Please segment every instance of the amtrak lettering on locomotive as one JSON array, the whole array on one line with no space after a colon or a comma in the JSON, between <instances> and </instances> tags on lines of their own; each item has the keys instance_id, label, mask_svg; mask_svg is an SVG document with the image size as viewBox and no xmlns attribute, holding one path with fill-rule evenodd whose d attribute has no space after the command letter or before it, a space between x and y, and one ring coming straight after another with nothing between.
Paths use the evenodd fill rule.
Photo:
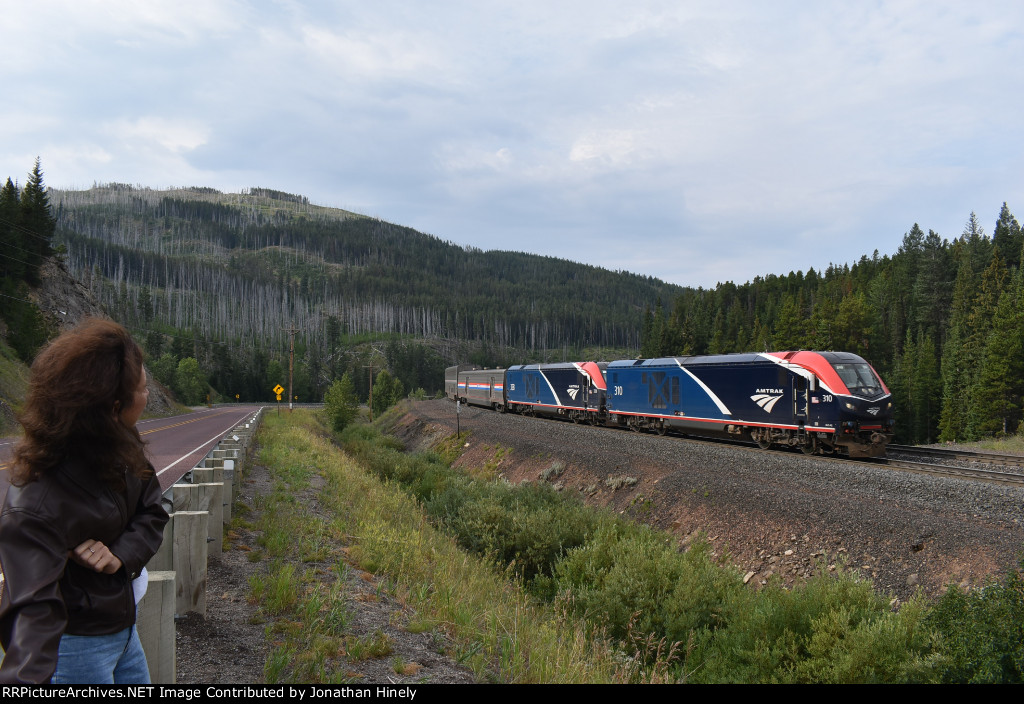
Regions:
<instances>
[{"instance_id":1,"label":"amtrak lettering on locomotive","mask_svg":"<svg viewBox=\"0 0 1024 704\"><path fill-rule=\"evenodd\" d=\"M891 394L872 367L857 355L841 352L783 352L680 357L595 363L517 365L505 370L468 370L464 367L450 367L445 378L449 396L468 403L524 413L563 416L573 420L664 433L670 430L698 435L723 435L750 439L765 449L773 444L797 447L808 453L823 452L865 457L882 455L893 431Z\"/></svg>"}]
</instances>

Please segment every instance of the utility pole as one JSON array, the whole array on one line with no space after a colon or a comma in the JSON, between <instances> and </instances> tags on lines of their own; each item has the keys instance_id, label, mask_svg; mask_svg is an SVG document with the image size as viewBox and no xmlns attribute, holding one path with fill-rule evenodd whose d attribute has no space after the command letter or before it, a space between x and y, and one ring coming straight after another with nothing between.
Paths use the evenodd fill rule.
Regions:
<instances>
[{"instance_id":1,"label":"utility pole","mask_svg":"<svg viewBox=\"0 0 1024 704\"><path fill-rule=\"evenodd\" d=\"M293 409L293 402L294 398L293 389L293 376L294 354L294 337L299 331L290 322L290 327L284 331L289 334L290 340L289 371L289 385L288 389L289 409L290 413Z\"/></svg>"},{"instance_id":2,"label":"utility pole","mask_svg":"<svg viewBox=\"0 0 1024 704\"><path fill-rule=\"evenodd\" d=\"M369 399L368 403L369 407L370 421L373 421L372 391L373 385L372 364L372 360L370 365L364 365L367 366L369 370Z\"/></svg>"}]
</instances>

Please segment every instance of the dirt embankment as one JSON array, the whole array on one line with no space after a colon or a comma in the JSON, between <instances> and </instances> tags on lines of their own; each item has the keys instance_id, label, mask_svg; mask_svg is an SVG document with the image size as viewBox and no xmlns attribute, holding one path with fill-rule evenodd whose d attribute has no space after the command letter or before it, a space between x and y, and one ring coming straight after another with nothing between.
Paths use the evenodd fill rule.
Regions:
<instances>
[{"instance_id":1,"label":"dirt embankment","mask_svg":"<svg viewBox=\"0 0 1024 704\"><path fill-rule=\"evenodd\" d=\"M820 570L846 565L873 579L877 587L905 599L921 588L934 595L950 584L979 584L1018 561L1024 542L1021 509L1024 492L993 485L905 474L887 469L675 437L660 437L519 416L463 407L461 429L472 433L458 464L470 468L490 467L510 481L548 481L589 501L670 531L683 545L703 533L720 554L726 553L754 586L776 576L791 584ZM415 403L397 430L410 449L425 448L456 430L455 406L446 400Z\"/></svg>"}]
</instances>

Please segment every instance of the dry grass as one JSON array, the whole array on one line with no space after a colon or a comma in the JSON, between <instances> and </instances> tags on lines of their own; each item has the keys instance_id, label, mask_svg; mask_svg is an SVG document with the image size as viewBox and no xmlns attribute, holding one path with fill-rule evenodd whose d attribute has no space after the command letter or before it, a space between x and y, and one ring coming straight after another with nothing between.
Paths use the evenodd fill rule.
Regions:
<instances>
[{"instance_id":1,"label":"dry grass","mask_svg":"<svg viewBox=\"0 0 1024 704\"><path fill-rule=\"evenodd\" d=\"M326 483L319 500L334 515L327 533L348 536L348 554L362 569L386 576L398 598L417 611L417 622L442 629L457 642L458 658L476 672L479 679L515 683L563 682L590 683L621 681L623 675L610 646L601 638L591 638L586 627L548 607L537 605L511 576L462 550L430 524L417 503L397 486L380 482L322 436L312 416L296 413L290 425L269 416L261 438L263 462L300 482L309 474L319 474ZM288 528L301 534L307 529L288 521ZM308 526L309 530L323 531L323 526ZM293 520L301 520L301 511Z\"/></svg>"}]
</instances>

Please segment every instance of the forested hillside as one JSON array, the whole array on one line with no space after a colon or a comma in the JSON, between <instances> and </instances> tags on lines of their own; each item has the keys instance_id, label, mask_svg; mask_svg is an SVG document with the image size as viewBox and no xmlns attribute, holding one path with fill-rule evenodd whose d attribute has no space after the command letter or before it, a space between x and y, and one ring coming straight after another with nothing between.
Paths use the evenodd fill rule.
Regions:
<instances>
[{"instance_id":1,"label":"forested hillside","mask_svg":"<svg viewBox=\"0 0 1024 704\"><path fill-rule=\"evenodd\" d=\"M48 335L44 321L37 308L29 298L29 290L40 283L40 268L45 258L52 254L51 245L55 225L39 161L37 160L24 186L19 188L9 176L0 191L0 320L5 328L7 341L21 359L29 360Z\"/></svg>"},{"instance_id":2,"label":"forested hillside","mask_svg":"<svg viewBox=\"0 0 1024 704\"><path fill-rule=\"evenodd\" d=\"M311 205L305 197L260 188L229 195L206 187L161 191L112 183L83 191L45 190L38 164L22 190L9 182L0 194L0 233L6 248L0 262L8 337L22 356L28 356L45 333L24 296L52 238L71 271L95 293L113 317L128 325L146 346L154 373L190 404L203 401L209 385L226 399L267 400L270 388L287 379L289 344L295 348L295 395L319 402L330 383L348 372L358 395L366 399L371 377L385 367L393 373L394 389L436 391L446 364L469 361L490 364L596 356L650 356L796 348L848 350L873 362L894 392L900 441L963 440L1018 431L1024 395L1024 237L1018 222L1004 203L990 237L972 212L961 234L951 239L913 225L894 254L851 254L849 263L719 285L712 289L675 287L652 278L512 251L482 252L359 214Z\"/></svg>"},{"instance_id":3,"label":"forested hillside","mask_svg":"<svg viewBox=\"0 0 1024 704\"><path fill-rule=\"evenodd\" d=\"M686 289L665 309L658 305L644 314L642 356L798 349L846 350L860 354L873 363L893 391L896 404L897 438L904 442L975 439L983 436L1015 432L1020 424L1024 386L1024 281L1020 272L1024 239L1019 224L1004 202L990 238L972 212L961 234L950 241L914 224L893 256L863 255L853 264L832 265L823 272L792 272L785 276L770 275L741 285L721 284L712 290Z\"/></svg>"},{"instance_id":4,"label":"forested hillside","mask_svg":"<svg viewBox=\"0 0 1024 704\"><path fill-rule=\"evenodd\" d=\"M638 320L645 304L682 291L655 279L537 255L464 248L406 228L344 211L314 206L303 197L256 187L245 194L225 194L206 188L160 191L113 184L82 191L51 191L57 222L57 240L66 247L68 268L94 291L111 313L143 337L157 373L172 378L182 360L195 356L201 371L221 394L261 400L279 379L292 328L295 332L299 400L320 399L329 382L349 370L361 395L366 396L371 355L356 342L376 341L382 358L408 389L440 389L444 366L472 355L482 363L570 357L585 347L635 351L640 345Z\"/></svg>"}]
</instances>

